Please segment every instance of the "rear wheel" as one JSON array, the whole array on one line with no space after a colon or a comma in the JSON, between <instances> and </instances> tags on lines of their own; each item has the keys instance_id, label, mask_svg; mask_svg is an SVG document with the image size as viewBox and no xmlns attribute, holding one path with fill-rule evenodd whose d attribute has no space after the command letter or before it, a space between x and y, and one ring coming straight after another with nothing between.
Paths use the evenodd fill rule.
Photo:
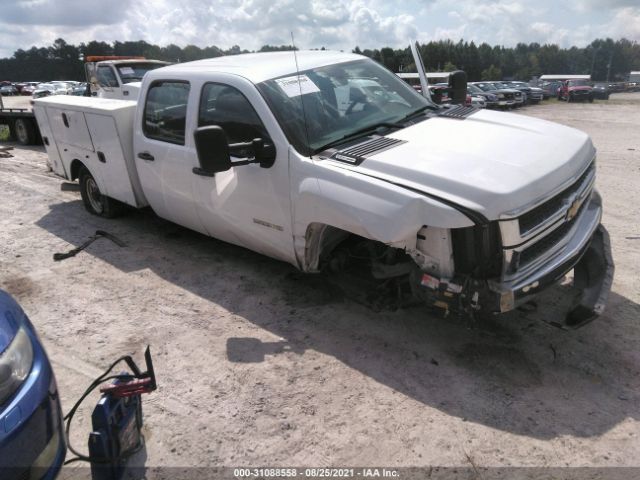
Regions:
<instances>
[{"instance_id":1,"label":"rear wheel","mask_svg":"<svg viewBox=\"0 0 640 480\"><path fill-rule=\"evenodd\" d=\"M107 218L112 218L120 215L123 211L123 204L101 193L97 184L94 178L86 167L82 167L79 173L80 192L85 208L91 214Z\"/></svg>"},{"instance_id":2,"label":"rear wheel","mask_svg":"<svg viewBox=\"0 0 640 480\"><path fill-rule=\"evenodd\" d=\"M15 120L14 127L14 134L17 141L22 145L31 145L35 143L36 137L36 132L35 127L32 121L28 119L19 118Z\"/></svg>"}]
</instances>

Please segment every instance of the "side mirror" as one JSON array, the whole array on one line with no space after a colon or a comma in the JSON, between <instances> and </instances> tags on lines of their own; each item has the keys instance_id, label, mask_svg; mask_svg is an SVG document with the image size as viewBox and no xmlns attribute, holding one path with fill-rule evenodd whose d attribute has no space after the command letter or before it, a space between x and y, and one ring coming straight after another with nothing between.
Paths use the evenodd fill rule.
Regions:
<instances>
[{"instance_id":1,"label":"side mirror","mask_svg":"<svg viewBox=\"0 0 640 480\"><path fill-rule=\"evenodd\" d=\"M229 170L232 166L229 151L228 141L225 133L222 128L217 125L198 127L194 133L194 138L200 167L194 167L193 172L200 175L209 176L214 176L215 173Z\"/></svg>"},{"instance_id":2,"label":"side mirror","mask_svg":"<svg viewBox=\"0 0 640 480\"><path fill-rule=\"evenodd\" d=\"M449 79L450 96L453 104L463 104L466 102L467 88L467 76L465 72L460 70L456 70L458 71L451 72Z\"/></svg>"},{"instance_id":3,"label":"side mirror","mask_svg":"<svg viewBox=\"0 0 640 480\"><path fill-rule=\"evenodd\" d=\"M274 164L276 156L275 146L271 144L266 144L262 138L255 138L251 142L230 144L224 131L219 125L211 125L197 128L194 133L194 138L200 166L193 169L194 174L213 177L215 173L226 171L233 167L257 163L263 168L269 168ZM250 158L232 162L230 152L234 152L238 155Z\"/></svg>"}]
</instances>

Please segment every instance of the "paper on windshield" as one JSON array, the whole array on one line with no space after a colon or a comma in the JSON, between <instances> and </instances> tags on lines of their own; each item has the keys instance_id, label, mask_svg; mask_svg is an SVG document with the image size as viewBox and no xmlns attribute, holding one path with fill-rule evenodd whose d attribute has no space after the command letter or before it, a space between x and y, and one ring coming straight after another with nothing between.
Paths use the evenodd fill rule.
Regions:
<instances>
[{"instance_id":1,"label":"paper on windshield","mask_svg":"<svg viewBox=\"0 0 640 480\"><path fill-rule=\"evenodd\" d=\"M134 74L134 72L133 68L129 67L120 67L120 73L124 75L130 75Z\"/></svg>"},{"instance_id":2,"label":"paper on windshield","mask_svg":"<svg viewBox=\"0 0 640 480\"><path fill-rule=\"evenodd\" d=\"M287 95L289 97L293 97L311 93L315 93L320 91L316 84L306 75L300 75L298 76L293 76L277 79L275 81L279 86Z\"/></svg>"}]
</instances>

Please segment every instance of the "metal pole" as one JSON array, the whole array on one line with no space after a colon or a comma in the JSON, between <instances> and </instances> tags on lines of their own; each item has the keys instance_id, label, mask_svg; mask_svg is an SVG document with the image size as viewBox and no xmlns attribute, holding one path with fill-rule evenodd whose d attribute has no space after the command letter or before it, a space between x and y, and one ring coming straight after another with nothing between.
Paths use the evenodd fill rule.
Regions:
<instances>
[{"instance_id":1,"label":"metal pole","mask_svg":"<svg viewBox=\"0 0 640 480\"><path fill-rule=\"evenodd\" d=\"M613 51L611 51L608 64L607 67L607 80L606 78L607 83L608 83L610 79L610 75L611 67L612 63Z\"/></svg>"}]
</instances>

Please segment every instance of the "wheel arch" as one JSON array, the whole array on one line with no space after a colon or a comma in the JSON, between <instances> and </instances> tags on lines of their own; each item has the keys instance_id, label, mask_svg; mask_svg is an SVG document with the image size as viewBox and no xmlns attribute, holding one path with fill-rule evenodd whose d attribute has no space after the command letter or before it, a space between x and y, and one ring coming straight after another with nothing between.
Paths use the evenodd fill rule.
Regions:
<instances>
[{"instance_id":1,"label":"wheel arch","mask_svg":"<svg viewBox=\"0 0 640 480\"><path fill-rule=\"evenodd\" d=\"M79 179L79 174L81 170L83 167L90 171L83 162L78 159L73 159L70 165L70 180L74 180Z\"/></svg>"},{"instance_id":2,"label":"wheel arch","mask_svg":"<svg viewBox=\"0 0 640 480\"><path fill-rule=\"evenodd\" d=\"M352 235L362 236L353 232L345 230L341 228L318 222L314 222L308 225L305 236L304 263L308 271L314 272L319 270L321 256L329 254L332 251L341 243Z\"/></svg>"}]
</instances>

